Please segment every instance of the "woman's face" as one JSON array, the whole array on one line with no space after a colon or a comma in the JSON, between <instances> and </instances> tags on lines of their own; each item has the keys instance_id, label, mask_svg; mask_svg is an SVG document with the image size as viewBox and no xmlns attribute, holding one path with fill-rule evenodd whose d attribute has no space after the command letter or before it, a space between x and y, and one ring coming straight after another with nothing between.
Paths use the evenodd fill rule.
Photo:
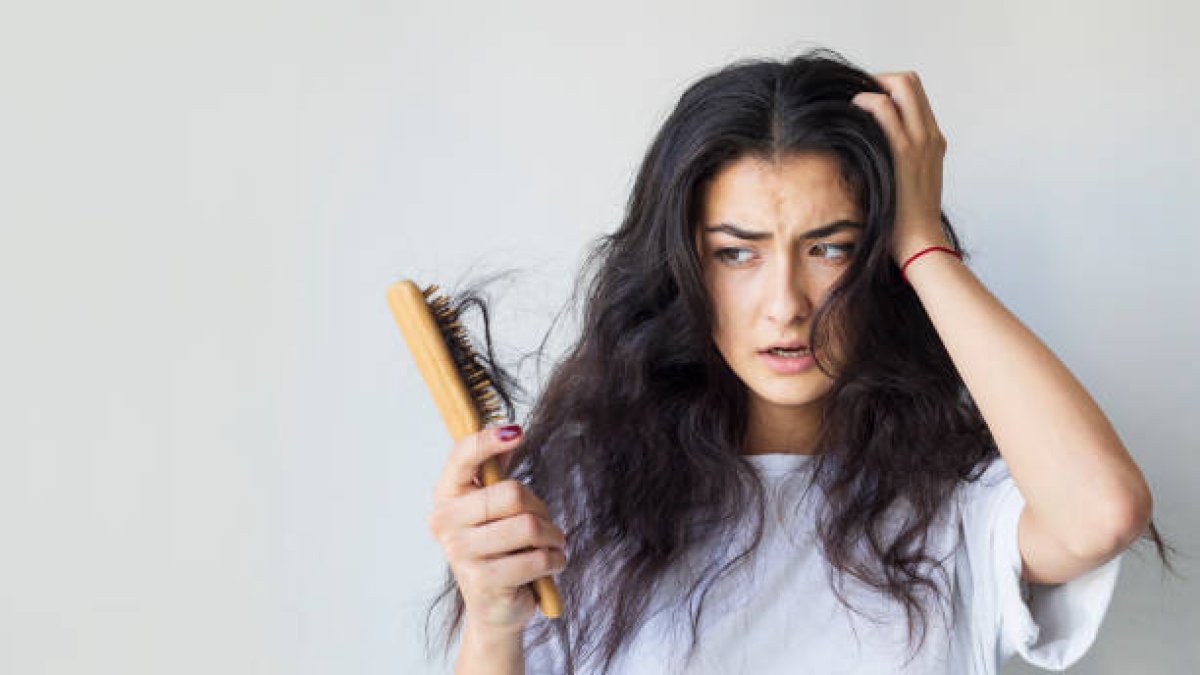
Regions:
<instances>
[{"instance_id":1,"label":"woman's face","mask_svg":"<svg viewBox=\"0 0 1200 675\"><path fill-rule=\"evenodd\" d=\"M835 157L824 153L791 154L778 165L747 156L723 168L704 191L695 242L714 309L714 342L727 363L748 388L752 405L771 404L793 408L821 402L833 381L816 367L809 352L812 312L848 266L862 229L862 215L841 180ZM767 348L778 345L805 345L799 356L793 354L771 355Z\"/></svg>"}]
</instances>

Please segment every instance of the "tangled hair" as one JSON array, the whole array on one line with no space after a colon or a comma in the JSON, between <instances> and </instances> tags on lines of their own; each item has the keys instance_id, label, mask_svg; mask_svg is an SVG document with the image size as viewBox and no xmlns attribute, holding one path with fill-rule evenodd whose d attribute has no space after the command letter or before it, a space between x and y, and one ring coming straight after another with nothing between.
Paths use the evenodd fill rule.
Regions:
<instances>
[{"instance_id":1,"label":"tangled hair","mask_svg":"<svg viewBox=\"0 0 1200 675\"><path fill-rule=\"evenodd\" d=\"M884 92L871 76L828 49L815 49L786 61L743 59L705 76L688 87L643 158L620 228L596 240L574 289L586 291L580 334L550 375L528 417L523 441L512 453L510 475L533 489L568 536L569 564L556 578L571 626L570 660L598 660L603 673L646 618L648 604L665 573L691 549L724 550L718 543L738 541L748 513L755 516L750 545L709 563L680 602L690 602L692 656L706 595L716 581L746 561L762 540L765 486L741 449L747 431L748 391L715 348L712 311L693 237L704 187L722 168L746 156L776 161L792 153L830 153L866 224L849 264L813 315L812 353L825 358L817 364L832 380L816 441L812 480L824 496L817 516L817 541L839 580L848 575L904 605L910 645L919 633L923 644L927 620L922 588L942 597L930 571L948 572L926 550L926 533L962 481L974 481L998 454L994 440L912 287L903 281L890 253L896 197L892 155L885 134L872 115L849 102L857 92ZM430 609L451 596L456 600L444 641L447 650L463 619L463 599L449 570L445 587ZM1142 537L1151 539L1168 569L1168 548L1152 522ZM939 217L950 243L963 250L945 213ZM542 621L531 644L550 639L550 622ZM840 602L851 608L838 583L832 583ZM821 345L840 345L834 358Z\"/></svg>"}]
</instances>

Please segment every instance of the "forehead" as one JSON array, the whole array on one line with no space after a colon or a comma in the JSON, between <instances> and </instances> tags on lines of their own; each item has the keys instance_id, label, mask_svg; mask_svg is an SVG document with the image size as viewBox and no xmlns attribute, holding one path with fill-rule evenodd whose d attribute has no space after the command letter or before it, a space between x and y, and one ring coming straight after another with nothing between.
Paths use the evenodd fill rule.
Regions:
<instances>
[{"instance_id":1,"label":"forehead","mask_svg":"<svg viewBox=\"0 0 1200 675\"><path fill-rule=\"evenodd\" d=\"M821 152L787 154L777 162L750 156L742 157L719 170L702 190L701 217L707 220L722 218L739 219L756 228L773 228L793 222L808 224L813 218L831 220L833 215L855 217L859 213L851 192L843 177L838 160L832 153Z\"/></svg>"}]
</instances>

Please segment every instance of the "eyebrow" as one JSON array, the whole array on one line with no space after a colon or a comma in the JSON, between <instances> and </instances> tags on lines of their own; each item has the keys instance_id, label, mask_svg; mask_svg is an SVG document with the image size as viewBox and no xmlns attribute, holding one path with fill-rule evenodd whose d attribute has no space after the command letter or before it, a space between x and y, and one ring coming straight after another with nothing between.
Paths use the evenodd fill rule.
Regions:
<instances>
[{"instance_id":1,"label":"eyebrow","mask_svg":"<svg viewBox=\"0 0 1200 675\"><path fill-rule=\"evenodd\" d=\"M772 239L772 234L767 232L747 230L731 223L721 223L714 225L709 225L704 227L705 232L724 232L738 238L754 241ZM843 219L806 232L800 236L804 239L813 239L827 236L845 229L864 229L864 225L856 221Z\"/></svg>"}]
</instances>

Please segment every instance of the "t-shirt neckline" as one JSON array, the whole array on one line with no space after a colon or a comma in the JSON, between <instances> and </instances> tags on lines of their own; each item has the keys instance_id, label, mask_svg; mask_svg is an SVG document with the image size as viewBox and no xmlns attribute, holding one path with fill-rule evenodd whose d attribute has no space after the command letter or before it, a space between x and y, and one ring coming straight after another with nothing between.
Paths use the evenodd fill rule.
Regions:
<instances>
[{"instance_id":1,"label":"t-shirt neckline","mask_svg":"<svg viewBox=\"0 0 1200 675\"><path fill-rule=\"evenodd\" d=\"M769 475L782 475L790 472L799 467L806 466L812 463L816 456L808 454L788 453L766 453L742 455L762 473Z\"/></svg>"}]
</instances>

